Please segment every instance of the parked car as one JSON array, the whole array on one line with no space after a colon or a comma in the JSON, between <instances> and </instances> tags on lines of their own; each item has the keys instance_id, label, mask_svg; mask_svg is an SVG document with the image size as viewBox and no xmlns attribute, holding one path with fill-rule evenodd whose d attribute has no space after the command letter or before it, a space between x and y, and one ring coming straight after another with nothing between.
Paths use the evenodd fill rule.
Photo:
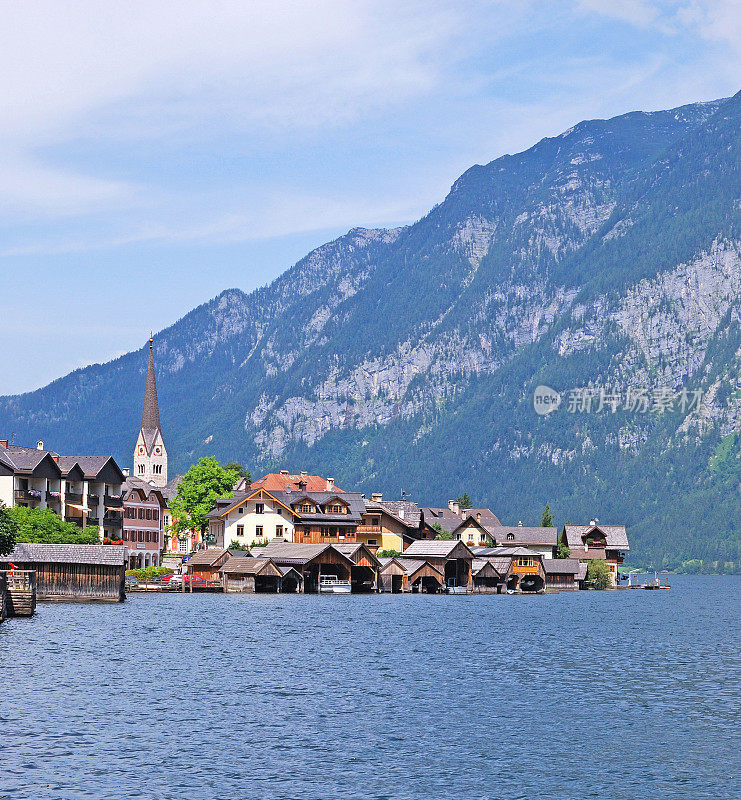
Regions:
<instances>
[{"instance_id":1,"label":"parked car","mask_svg":"<svg viewBox=\"0 0 741 800\"><path fill-rule=\"evenodd\" d=\"M165 575L161 577L161 582L164 588L181 588L183 581L183 577L181 574L173 573L175 574Z\"/></svg>"}]
</instances>

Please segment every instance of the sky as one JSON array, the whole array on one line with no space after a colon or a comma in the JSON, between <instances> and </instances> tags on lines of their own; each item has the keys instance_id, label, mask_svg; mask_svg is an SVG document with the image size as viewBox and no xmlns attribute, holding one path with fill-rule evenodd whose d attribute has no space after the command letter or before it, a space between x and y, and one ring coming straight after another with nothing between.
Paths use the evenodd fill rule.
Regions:
<instances>
[{"instance_id":1,"label":"sky","mask_svg":"<svg viewBox=\"0 0 741 800\"><path fill-rule=\"evenodd\" d=\"M654 110L732 95L741 88L741 3L737 0L528 0L458 1L313 0L309 2L202 0L127 0L48 2L0 0L0 321L0 395L30 391L81 366L107 360L144 345L150 330L159 331L228 287L250 290L269 282L313 248L356 226L393 226L414 221L443 199L455 179L471 165L522 150L585 119L608 117L634 110Z\"/></svg>"}]
</instances>

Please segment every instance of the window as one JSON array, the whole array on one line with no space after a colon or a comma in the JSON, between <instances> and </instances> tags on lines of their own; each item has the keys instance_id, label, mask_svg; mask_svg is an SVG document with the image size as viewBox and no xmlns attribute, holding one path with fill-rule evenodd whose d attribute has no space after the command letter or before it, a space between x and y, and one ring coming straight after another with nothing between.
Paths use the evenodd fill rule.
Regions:
<instances>
[{"instance_id":1,"label":"window","mask_svg":"<svg viewBox=\"0 0 741 800\"><path fill-rule=\"evenodd\" d=\"M147 520L151 520L152 518L152 512L151 508L147 508L146 511L146 518Z\"/></svg>"},{"instance_id":2,"label":"window","mask_svg":"<svg viewBox=\"0 0 741 800\"><path fill-rule=\"evenodd\" d=\"M143 520L144 518L144 508L139 508L138 511L138 516L139 520Z\"/></svg>"},{"instance_id":3,"label":"window","mask_svg":"<svg viewBox=\"0 0 741 800\"><path fill-rule=\"evenodd\" d=\"M303 513L310 513L313 511L313 507L309 504L302 504L299 510Z\"/></svg>"},{"instance_id":4,"label":"window","mask_svg":"<svg viewBox=\"0 0 741 800\"><path fill-rule=\"evenodd\" d=\"M128 538L128 532L125 528L122 533L122 538L125 542Z\"/></svg>"},{"instance_id":5,"label":"window","mask_svg":"<svg viewBox=\"0 0 741 800\"><path fill-rule=\"evenodd\" d=\"M506 535L506 539L511 541L515 539L515 537L513 533L509 533Z\"/></svg>"},{"instance_id":6,"label":"window","mask_svg":"<svg viewBox=\"0 0 741 800\"><path fill-rule=\"evenodd\" d=\"M262 538L263 536L263 526L256 526L256 537L258 538Z\"/></svg>"},{"instance_id":7,"label":"window","mask_svg":"<svg viewBox=\"0 0 741 800\"><path fill-rule=\"evenodd\" d=\"M378 546L378 540L376 539L368 539L367 542L368 546Z\"/></svg>"},{"instance_id":8,"label":"window","mask_svg":"<svg viewBox=\"0 0 741 800\"><path fill-rule=\"evenodd\" d=\"M255 513L258 514L263 514L264 512L264 504L262 503L256 503L255 509Z\"/></svg>"},{"instance_id":9,"label":"window","mask_svg":"<svg viewBox=\"0 0 741 800\"><path fill-rule=\"evenodd\" d=\"M181 539L178 543L178 548L179 552L183 553L187 553L188 549L188 544L187 539Z\"/></svg>"},{"instance_id":10,"label":"window","mask_svg":"<svg viewBox=\"0 0 741 800\"><path fill-rule=\"evenodd\" d=\"M277 508L276 511L276 513L280 516L282 516L282 510L281 508Z\"/></svg>"},{"instance_id":11,"label":"window","mask_svg":"<svg viewBox=\"0 0 741 800\"><path fill-rule=\"evenodd\" d=\"M525 567L533 567L533 557L519 556L518 559L518 565Z\"/></svg>"},{"instance_id":12,"label":"window","mask_svg":"<svg viewBox=\"0 0 741 800\"><path fill-rule=\"evenodd\" d=\"M328 537L332 536L333 532L332 528L324 526L320 528L320 532L322 537Z\"/></svg>"},{"instance_id":13,"label":"window","mask_svg":"<svg viewBox=\"0 0 741 800\"><path fill-rule=\"evenodd\" d=\"M244 514L244 509L243 507L239 507L238 509L238 513L241 515Z\"/></svg>"},{"instance_id":14,"label":"window","mask_svg":"<svg viewBox=\"0 0 741 800\"><path fill-rule=\"evenodd\" d=\"M159 520L159 509L155 508L154 508L152 512L152 519L156 521Z\"/></svg>"},{"instance_id":15,"label":"window","mask_svg":"<svg viewBox=\"0 0 741 800\"><path fill-rule=\"evenodd\" d=\"M282 537L283 535L283 526L281 525L277 525L276 528L276 537Z\"/></svg>"},{"instance_id":16,"label":"window","mask_svg":"<svg viewBox=\"0 0 741 800\"><path fill-rule=\"evenodd\" d=\"M139 531L138 534L138 540L139 542L143 542L144 540L144 533L143 531Z\"/></svg>"},{"instance_id":17,"label":"window","mask_svg":"<svg viewBox=\"0 0 741 800\"><path fill-rule=\"evenodd\" d=\"M162 474L162 465L158 464L159 465L153 465L153 473L156 474Z\"/></svg>"},{"instance_id":18,"label":"window","mask_svg":"<svg viewBox=\"0 0 741 800\"><path fill-rule=\"evenodd\" d=\"M329 506L328 513L336 514L340 514L344 513L344 507L338 504L334 504Z\"/></svg>"},{"instance_id":19,"label":"window","mask_svg":"<svg viewBox=\"0 0 741 800\"><path fill-rule=\"evenodd\" d=\"M159 541L159 537L158 532L156 532L156 531L152 533L152 541L156 543L160 542Z\"/></svg>"},{"instance_id":20,"label":"window","mask_svg":"<svg viewBox=\"0 0 741 800\"><path fill-rule=\"evenodd\" d=\"M472 532L468 534L468 541L470 542L474 542L474 532L473 534Z\"/></svg>"},{"instance_id":21,"label":"window","mask_svg":"<svg viewBox=\"0 0 741 800\"><path fill-rule=\"evenodd\" d=\"M239 537L243 537L244 535L244 526L242 525L237 525L236 531L236 535Z\"/></svg>"},{"instance_id":22,"label":"window","mask_svg":"<svg viewBox=\"0 0 741 800\"><path fill-rule=\"evenodd\" d=\"M146 542L150 542L150 532L148 531L146 531L145 536L145 540Z\"/></svg>"}]
</instances>

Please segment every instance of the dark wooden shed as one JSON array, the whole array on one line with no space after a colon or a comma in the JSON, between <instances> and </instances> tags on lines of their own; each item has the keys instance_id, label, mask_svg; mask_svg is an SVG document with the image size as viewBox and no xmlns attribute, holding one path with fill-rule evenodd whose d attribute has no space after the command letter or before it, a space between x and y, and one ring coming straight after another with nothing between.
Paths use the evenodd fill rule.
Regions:
<instances>
[{"instance_id":1,"label":"dark wooden shed","mask_svg":"<svg viewBox=\"0 0 741 800\"><path fill-rule=\"evenodd\" d=\"M33 570L36 574L36 597L40 600L95 600L118 601L124 600L126 550L120 546L21 543L8 555L0 558L0 569L7 569L11 562L22 570Z\"/></svg>"}]
</instances>

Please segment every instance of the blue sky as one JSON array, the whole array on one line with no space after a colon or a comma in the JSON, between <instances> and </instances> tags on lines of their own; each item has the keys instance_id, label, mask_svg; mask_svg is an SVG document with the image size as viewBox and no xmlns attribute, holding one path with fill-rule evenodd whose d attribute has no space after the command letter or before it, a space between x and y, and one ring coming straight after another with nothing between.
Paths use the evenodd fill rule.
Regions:
<instances>
[{"instance_id":1,"label":"blue sky","mask_svg":"<svg viewBox=\"0 0 741 800\"><path fill-rule=\"evenodd\" d=\"M571 2L399 2L324 0L305 2L162 2L28 2L0 5L0 308L0 394L28 391L85 364L107 360L142 345L151 329L160 330L228 286L249 290L268 282L311 249L355 226L386 226L412 222L444 197L453 181L470 165L523 149L586 118L607 117L637 109L654 110L733 94L741 88L741 14L737 0L666 2L647 0L575 0Z\"/></svg>"}]
</instances>

